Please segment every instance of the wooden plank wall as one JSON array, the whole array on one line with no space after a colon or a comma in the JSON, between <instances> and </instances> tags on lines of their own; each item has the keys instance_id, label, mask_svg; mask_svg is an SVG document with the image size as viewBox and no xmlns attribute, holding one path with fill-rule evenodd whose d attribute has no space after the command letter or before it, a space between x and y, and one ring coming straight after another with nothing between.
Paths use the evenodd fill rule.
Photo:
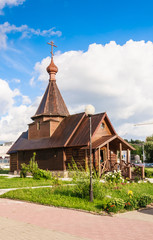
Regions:
<instances>
[{"instance_id":1,"label":"wooden plank wall","mask_svg":"<svg viewBox=\"0 0 153 240\"><path fill-rule=\"evenodd\" d=\"M28 151L23 151L18 153L19 169L21 169L21 164L24 163L28 164L30 160L33 155L33 152L36 152L36 160L38 164L39 168L44 169L53 170L57 171L58 170L64 170L63 167L63 154L62 149L44 149L46 150Z\"/></svg>"},{"instance_id":2,"label":"wooden plank wall","mask_svg":"<svg viewBox=\"0 0 153 240\"><path fill-rule=\"evenodd\" d=\"M18 158L17 153L14 153L10 155L10 172L15 172L13 171L17 170L17 156Z\"/></svg>"},{"instance_id":3,"label":"wooden plank wall","mask_svg":"<svg viewBox=\"0 0 153 240\"><path fill-rule=\"evenodd\" d=\"M80 164L85 170L85 149L73 148L67 148L65 149L66 159L66 168L68 168L68 165L71 164L72 164L72 159L74 159L74 160L78 166L79 168Z\"/></svg>"}]
</instances>

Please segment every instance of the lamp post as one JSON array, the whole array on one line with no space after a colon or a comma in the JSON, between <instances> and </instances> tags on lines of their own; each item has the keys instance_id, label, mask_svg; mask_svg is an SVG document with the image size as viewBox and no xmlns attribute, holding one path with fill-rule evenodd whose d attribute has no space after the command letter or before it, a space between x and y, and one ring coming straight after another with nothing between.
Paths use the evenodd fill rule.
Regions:
<instances>
[{"instance_id":1,"label":"lamp post","mask_svg":"<svg viewBox=\"0 0 153 240\"><path fill-rule=\"evenodd\" d=\"M90 202L93 202L93 192L92 177L92 144L91 140L92 132L91 117L95 112L95 110L94 106L90 105L87 105L85 108L85 113L89 118L89 126L90 132L89 130L90 134L90 187L89 191L90 195Z\"/></svg>"}]
</instances>

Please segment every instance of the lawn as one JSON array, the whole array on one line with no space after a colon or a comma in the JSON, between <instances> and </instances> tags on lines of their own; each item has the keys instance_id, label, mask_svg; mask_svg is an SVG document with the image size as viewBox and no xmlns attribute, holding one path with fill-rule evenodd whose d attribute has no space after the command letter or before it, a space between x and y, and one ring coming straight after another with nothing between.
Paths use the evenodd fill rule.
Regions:
<instances>
[{"instance_id":1,"label":"lawn","mask_svg":"<svg viewBox=\"0 0 153 240\"><path fill-rule=\"evenodd\" d=\"M149 183L139 183L119 184L115 185L111 184L102 183L99 185L101 194L95 194L93 202L89 202L89 196L88 194L84 197L81 196L78 190L75 186L58 186L51 188L27 189L21 189L9 192L4 194L0 197L5 198L15 199L38 203L46 205L57 206L79 209L90 211L98 213L109 208L113 206L112 200L117 202L116 210L113 211L117 213L119 204L125 203L123 207L119 210L125 211L125 205L128 203L129 205L134 204L132 209L127 210L131 210L134 208L138 209L142 203L144 199L140 199L142 195L150 195L153 197L153 184ZM133 195L129 197L128 192L131 191ZM138 199L141 204L138 206ZM96 192L96 189L93 191ZM110 205L109 203L110 200Z\"/></svg>"},{"instance_id":2,"label":"lawn","mask_svg":"<svg viewBox=\"0 0 153 240\"><path fill-rule=\"evenodd\" d=\"M16 188L27 187L42 186L46 186L53 185L53 181L51 180L40 179L42 180L36 180L32 178L21 178L17 177L9 178L2 176L0 176L0 189L11 188ZM59 180L60 184L61 183L63 182ZM65 182L64 182L65 184L67 183Z\"/></svg>"}]
</instances>

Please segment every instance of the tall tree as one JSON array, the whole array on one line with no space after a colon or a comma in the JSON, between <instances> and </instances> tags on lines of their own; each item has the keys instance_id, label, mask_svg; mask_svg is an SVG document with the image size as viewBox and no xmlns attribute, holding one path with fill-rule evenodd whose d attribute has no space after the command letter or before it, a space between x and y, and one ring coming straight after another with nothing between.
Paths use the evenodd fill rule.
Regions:
<instances>
[{"instance_id":1,"label":"tall tree","mask_svg":"<svg viewBox=\"0 0 153 240\"><path fill-rule=\"evenodd\" d=\"M146 162L152 163L153 161L153 134L152 136L148 136L146 139L146 142L144 146L146 158Z\"/></svg>"}]
</instances>

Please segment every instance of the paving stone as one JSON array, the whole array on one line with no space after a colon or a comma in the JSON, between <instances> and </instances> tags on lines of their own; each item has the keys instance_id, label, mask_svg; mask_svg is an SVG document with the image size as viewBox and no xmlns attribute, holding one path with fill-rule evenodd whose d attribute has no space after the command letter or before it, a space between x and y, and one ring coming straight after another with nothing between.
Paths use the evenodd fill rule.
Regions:
<instances>
[{"instance_id":1,"label":"paving stone","mask_svg":"<svg viewBox=\"0 0 153 240\"><path fill-rule=\"evenodd\" d=\"M0 240L24 239L24 240L28 239L33 240L64 239L70 240L72 239L105 240L145 240L143 239L152 240L153 238L153 224L152 220L153 216L152 210L148 209L145 213L141 211L137 211L131 212L124 214L115 215L114 217L94 215L89 213L67 209L47 206L19 201L10 200L6 199L0 199L0 233L3 233L3 239L0 234ZM17 239L18 235L21 237Z\"/></svg>"}]
</instances>

